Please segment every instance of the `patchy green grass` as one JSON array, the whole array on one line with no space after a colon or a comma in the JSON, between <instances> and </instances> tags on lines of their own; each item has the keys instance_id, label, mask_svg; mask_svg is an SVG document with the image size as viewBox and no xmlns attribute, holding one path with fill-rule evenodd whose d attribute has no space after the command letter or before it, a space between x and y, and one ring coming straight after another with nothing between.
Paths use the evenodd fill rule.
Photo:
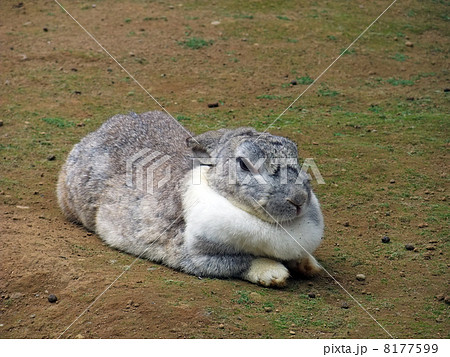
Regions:
<instances>
[{"instance_id":1,"label":"patchy green grass","mask_svg":"<svg viewBox=\"0 0 450 357\"><path fill-rule=\"evenodd\" d=\"M368 110L374 113L381 113L383 112L383 108L377 105L372 105L372 106L368 108Z\"/></svg>"},{"instance_id":2,"label":"patchy green grass","mask_svg":"<svg viewBox=\"0 0 450 357\"><path fill-rule=\"evenodd\" d=\"M282 97L278 95L274 95L264 94L265 95L260 95L255 98L259 99L276 100L278 100L282 98Z\"/></svg>"},{"instance_id":3,"label":"patchy green grass","mask_svg":"<svg viewBox=\"0 0 450 357\"><path fill-rule=\"evenodd\" d=\"M72 122L62 118L56 117L45 117L41 119L46 123L59 128L63 128L72 127L76 125Z\"/></svg>"},{"instance_id":4,"label":"patchy green grass","mask_svg":"<svg viewBox=\"0 0 450 357\"><path fill-rule=\"evenodd\" d=\"M179 121L190 121L191 119L190 117L180 114L181 115L177 115L176 118Z\"/></svg>"},{"instance_id":5,"label":"patchy green grass","mask_svg":"<svg viewBox=\"0 0 450 357\"><path fill-rule=\"evenodd\" d=\"M308 75L304 75L306 76L298 77L297 79L297 83L303 85L308 85L314 82L314 81L315 80Z\"/></svg>"},{"instance_id":6,"label":"patchy green grass","mask_svg":"<svg viewBox=\"0 0 450 357\"><path fill-rule=\"evenodd\" d=\"M232 301L234 301L239 304L243 305L248 306L254 303L254 301L250 298L249 293L250 292L239 290L241 291L237 291L236 293L238 297L237 298Z\"/></svg>"},{"instance_id":7,"label":"patchy green grass","mask_svg":"<svg viewBox=\"0 0 450 357\"><path fill-rule=\"evenodd\" d=\"M317 91L317 92L319 96L326 97L335 97L339 95L339 92L335 90L332 90L328 88L322 88Z\"/></svg>"},{"instance_id":8,"label":"patchy green grass","mask_svg":"<svg viewBox=\"0 0 450 357\"><path fill-rule=\"evenodd\" d=\"M400 53L396 53L395 55L390 57L391 58L397 61L402 62L403 62L410 58L410 57L404 54Z\"/></svg>"},{"instance_id":9,"label":"patchy green grass","mask_svg":"<svg viewBox=\"0 0 450 357\"><path fill-rule=\"evenodd\" d=\"M158 17L146 17L142 19L145 21L156 21L160 20L164 21L168 21L167 17L165 16L162 16Z\"/></svg>"},{"instance_id":10,"label":"patchy green grass","mask_svg":"<svg viewBox=\"0 0 450 357\"><path fill-rule=\"evenodd\" d=\"M344 55L352 55L356 53L356 50L354 48L350 48L346 49L347 48L342 48L340 51L341 54Z\"/></svg>"},{"instance_id":11,"label":"patchy green grass","mask_svg":"<svg viewBox=\"0 0 450 357\"><path fill-rule=\"evenodd\" d=\"M411 80L404 79L398 78L390 78L386 80L386 82L394 86L410 86L414 85L415 81Z\"/></svg>"},{"instance_id":12,"label":"patchy green grass","mask_svg":"<svg viewBox=\"0 0 450 357\"><path fill-rule=\"evenodd\" d=\"M194 37L190 37L183 41L178 42L178 44L186 48L193 49L201 49L201 48L210 46L215 42L212 40L207 40L200 38Z\"/></svg>"}]
</instances>

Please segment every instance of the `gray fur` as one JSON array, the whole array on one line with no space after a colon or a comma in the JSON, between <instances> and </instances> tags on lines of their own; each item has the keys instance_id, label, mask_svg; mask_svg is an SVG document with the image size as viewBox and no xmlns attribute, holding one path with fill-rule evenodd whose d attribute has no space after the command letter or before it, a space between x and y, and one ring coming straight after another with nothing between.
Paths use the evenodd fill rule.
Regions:
<instances>
[{"instance_id":1,"label":"gray fur","mask_svg":"<svg viewBox=\"0 0 450 357\"><path fill-rule=\"evenodd\" d=\"M190 248L190 252L188 260L184 261L184 271L199 276L235 277L240 277L248 270L254 257L248 254L242 254L231 247L223 244L219 244L209 241L207 237L198 237L198 240L194 246Z\"/></svg>"},{"instance_id":2,"label":"gray fur","mask_svg":"<svg viewBox=\"0 0 450 357\"><path fill-rule=\"evenodd\" d=\"M202 134L192 138L187 131L166 114L155 111L141 114L116 115L103 124L98 130L86 136L72 150L60 173L57 190L59 205L68 219L82 224L89 230L97 232L106 243L118 249L195 275L215 277L242 277L249 268L255 256L242 253L227 245L214 243L207 237L197 237L197 243L191 246L186 245L184 233L186 225L183 216L182 200L184 179L191 171L193 157L212 157L218 159L208 172L208 182L214 190L240 208L266 221L273 222L273 218L281 222L293 220L298 214L297 206L307 207L312 193L305 174L301 172L298 164L281 167L265 162L259 171L268 184L261 186L253 176L247 184L243 184L248 174L237 165L237 157L246 157L254 164L259 158L298 157L296 145L288 139L258 132L251 128L223 129ZM126 161L141 150L146 148L171 157L155 174L155 181L162 179L166 168L171 168L171 180L151 195L126 184ZM318 224L322 218L318 206L304 210L311 221ZM230 164L236 165L236 185L227 184ZM280 169L286 169L288 184L279 186ZM294 184L299 174L305 176L301 184ZM290 197L296 206L285 199Z\"/></svg>"}]
</instances>

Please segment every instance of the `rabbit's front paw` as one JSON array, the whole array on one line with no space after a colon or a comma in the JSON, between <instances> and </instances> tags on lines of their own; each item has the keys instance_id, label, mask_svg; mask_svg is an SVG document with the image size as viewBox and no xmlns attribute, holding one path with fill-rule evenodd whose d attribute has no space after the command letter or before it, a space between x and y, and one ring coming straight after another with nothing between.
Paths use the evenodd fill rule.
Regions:
<instances>
[{"instance_id":1,"label":"rabbit's front paw","mask_svg":"<svg viewBox=\"0 0 450 357\"><path fill-rule=\"evenodd\" d=\"M289 270L296 274L303 275L301 276L311 277L318 274L322 269L322 268L313 256L309 256L297 261L289 261L287 264Z\"/></svg>"},{"instance_id":2,"label":"rabbit's front paw","mask_svg":"<svg viewBox=\"0 0 450 357\"><path fill-rule=\"evenodd\" d=\"M287 268L281 263L270 259L264 258L258 258L253 261L249 269L246 273L244 277L248 281L262 285L268 287L281 287L286 285L286 281L289 276L289 272Z\"/></svg>"}]
</instances>

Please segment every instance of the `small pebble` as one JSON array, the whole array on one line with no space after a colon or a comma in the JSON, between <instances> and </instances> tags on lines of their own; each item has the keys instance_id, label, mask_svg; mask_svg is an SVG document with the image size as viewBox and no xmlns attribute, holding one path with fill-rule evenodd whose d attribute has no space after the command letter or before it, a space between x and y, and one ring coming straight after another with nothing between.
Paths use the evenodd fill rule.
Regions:
<instances>
[{"instance_id":1,"label":"small pebble","mask_svg":"<svg viewBox=\"0 0 450 357\"><path fill-rule=\"evenodd\" d=\"M264 311L267 312L272 312L272 308L268 306L266 306L265 308L264 306Z\"/></svg>"},{"instance_id":2,"label":"small pebble","mask_svg":"<svg viewBox=\"0 0 450 357\"><path fill-rule=\"evenodd\" d=\"M220 21L213 21L212 20L211 25L215 26L220 25Z\"/></svg>"},{"instance_id":3,"label":"small pebble","mask_svg":"<svg viewBox=\"0 0 450 357\"><path fill-rule=\"evenodd\" d=\"M450 296L445 296L444 300L446 304L450 304Z\"/></svg>"},{"instance_id":4,"label":"small pebble","mask_svg":"<svg viewBox=\"0 0 450 357\"><path fill-rule=\"evenodd\" d=\"M350 225L351 224L347 221L346 222L345 221L343 225L345 226L343 227L349 227Z\"/></svg>"},{"instance_id":5,"label":"small pebble","mask_svg":"<svg viewBox=\"0 0 450 357\"><path fill-rule=\"evenodd\" d=\"M297 85L297 81L295 80L293 80L289 83L292 85Z\"/></svg>"},{"instance_id":6,"label":"small pebble","mask_svg":"<svg viewBox=\"0 0 450 357\"><path fill-rule=\"evenodd\" d=\"M59 299L55 296L57 295L51 294L48 296L48 300L50 303L54 303Z\"/></svg>"},{"instance_id":7,"label":"small pebble","mask_svg":"<svg viewBox=\"0 0 450 357\"><path fill-rule=\"evenodd\" d=\"M437 295L436 296L437 301L443 301L445 297L446 296L442 293Z\"/></svg>"},{"instance_id":8,"label":"small pebble","mask_svg":"<svg viewBox=\"0 0 450 357\"><path fill-rule=\"evenodd\" d=\"M434 250L437 248L434 246L430 245L426 247L426 250Z\"/></svg>"},{"instance_id":9,"label":"small pebble","mask_svg":"<svg viewBox=\"0 0 450 357\"><path fill-rule=\"evenodd\" d=\"M396 181L393 179L391 179L390 182L392 184L394 184Z\"/></svg>"},{"instance_id":10,"label":"small pebble","mask_svg":"<svg viewBox=\"0 0 450 357\"><path fill-rule=\"evenodd\" d=\"M47 158L48 161L54 161L56 158L56 156L54 155L49 155Z\"/></svg>"},{"instance_id":11,"label":"small pebble","mask_svg":"<svg viewBox=\"0 0 450 357\"><path fill-rule=\"evenodd\" d=\"M341 308L346 309L350 308L349 307L349 306L348 302L344 301L343 303L342 301Z\"/></svg>"},{"instance_id":12,"label":"small pebble","mask_svg":"<svg viewBox=\"0 0 450 357\"><path fill-rule=\"evenodd\" d=\"M425 223L420 223L418 226L418 228L423 228L428 227L428 224L424 222Z\"/></svg>"},{"instance_id":13,"label":"small pebble","mask_svg":"<svg viewBox=\"0 0 450 357\"><path fill-rule=\"evenodd\" d=\"M295 335L296 334L295 331L291 330L289 332L291 335Z\"/></svg>"},{"instance_id":14,"label":"small pebble","mask_svg":"<svg viewBox=\"0 0 450 357\"><path fill-rule=\"evenodd\" d=\"M414 46L413 42L409 41L406 41L405 44L405 46L410 47L414 47Z\"/></svg>"},{"instance_id":15,"label":"small pebble","mask_svg":"<svg viewBox=\"0 0 450 357\"><path fill-rule=\"evenodd\" d=\"M208 108L214 108L219 107L219 103L217 102L213 103L211 103L207 104Z\"/></svg>"},{"instance_id":16,"label":"small pebble","mask_svg":"<svg viewBox=\"0 0 450 357\"><path fill-rule=\"evenodd\" d=\"M364 281L366 280L366 276L363 274L357 274L356 277L357 280L360 281Z\"/></svg>"},{"instance_id":17,"label":"small pebble","mask_svg":"<svg viewBox=\"0 0 450 357\"><path fill-rule=\"evenodd\" d=\"M383 242L381 243L389 243L390 242L390 238L388 236L384 236L381 241Z\"/></svg>"},{"instance_id":18,"label":"small pebble","mask_svg":"<svg viewBox=\"0 0 450 357\"><path fill-rule=\"evenodd\" d=\"M308 297L311 298L316 298L316 294L311 292L312 293L308 293Z\"/></svg>"},{"instance_id":19,"label":"small pebble","mask_svg":"<svg viewBox=\"0 0 450 357\"><path fill-rule=\"evenodd\" d=\"M32 314L31 313L30 318L35 318L36 316L36 314Z\"/></svg>"},{"instance_id":20,"label":"small pebble","mask_svg":"<svg viewBox=\"0 0 450 357\"><path fill-rule=\"evenodd\" d=\"M84 336L82 334L78 334L74 337L77 339L84 339Z\"/></svg>"},{"instance_id":21,"label":"small pebble","mask_svg":"<svg viewBox=\"0 0 450 357\"><path fill-rule=\"evenodd\" d=\"M219 326L219 329L224 329L225 328L224 324L219 324L218 328Z\"/></svg>"},{"instance_id":22,"label":"small pebble","mask_svg":"<svg viewBox=\"0 0 450 357\"><path fill-rule=\"evenodd\" d=\"M414 250L415 246L414 248L414 245L410 244L406 244L405 247L405 249L410 251Z\"/></svg>"}]
</instances>

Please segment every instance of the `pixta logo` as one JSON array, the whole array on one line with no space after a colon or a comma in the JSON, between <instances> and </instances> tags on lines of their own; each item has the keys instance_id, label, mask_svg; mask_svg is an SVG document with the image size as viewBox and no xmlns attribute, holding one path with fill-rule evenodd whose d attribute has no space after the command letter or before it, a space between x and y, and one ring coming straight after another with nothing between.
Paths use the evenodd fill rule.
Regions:
<instances>
[{"instance_id":1,"label":"pixta logo","mask_svg":"<svg viewBox=\"0 0 450 357\"><path fill-rule=\"evenodd\" d=\"M169 162L171 158L169 155L165 155L157 151L153 151L149 148L144 148L130 158L126 162L126 186L137 189L149 194L153 194L155 190L163 187L171 178L171 167Z\"/></svg>"},{"instance_id":2,"label":"pixta logo","mask_svg":"<svg viewBox=\"0 0 450 357\"><path fill-rule=\"evenodd\" d=\"M227 159L225 164L223 158L191 158L193 163L193 167L199 166L215 166L218 171L220 177L223 177L221 170L225 170L228 174L224 179L228 179L228 184L235 185L248 185L253 180L262 185L273 184L274 177L279 180L277 184L302 184L307 177L311 181L313 176L318 184L326 184L313 158L306 158L302 164L301 169L297 158L260 158L256 161L252 162L247 158L237 158L233 158ZM160 189L172 179L172 171L177 169L171 166L171 158L168 154L163 154L157 151L153 151L149 148L144 148L130 158L126 162L126 185L131 188L139 190L149 194L154 194L156 189ZM196 185L201 183L201 172L197 170L192 170L192 184ZM271 167L273 172L269 173ZM272 177L268 180L269 174ZM296 176L292 176L293 171ZM312 175L307 172L311 171Z\"/></svg>"}]
</instances>

